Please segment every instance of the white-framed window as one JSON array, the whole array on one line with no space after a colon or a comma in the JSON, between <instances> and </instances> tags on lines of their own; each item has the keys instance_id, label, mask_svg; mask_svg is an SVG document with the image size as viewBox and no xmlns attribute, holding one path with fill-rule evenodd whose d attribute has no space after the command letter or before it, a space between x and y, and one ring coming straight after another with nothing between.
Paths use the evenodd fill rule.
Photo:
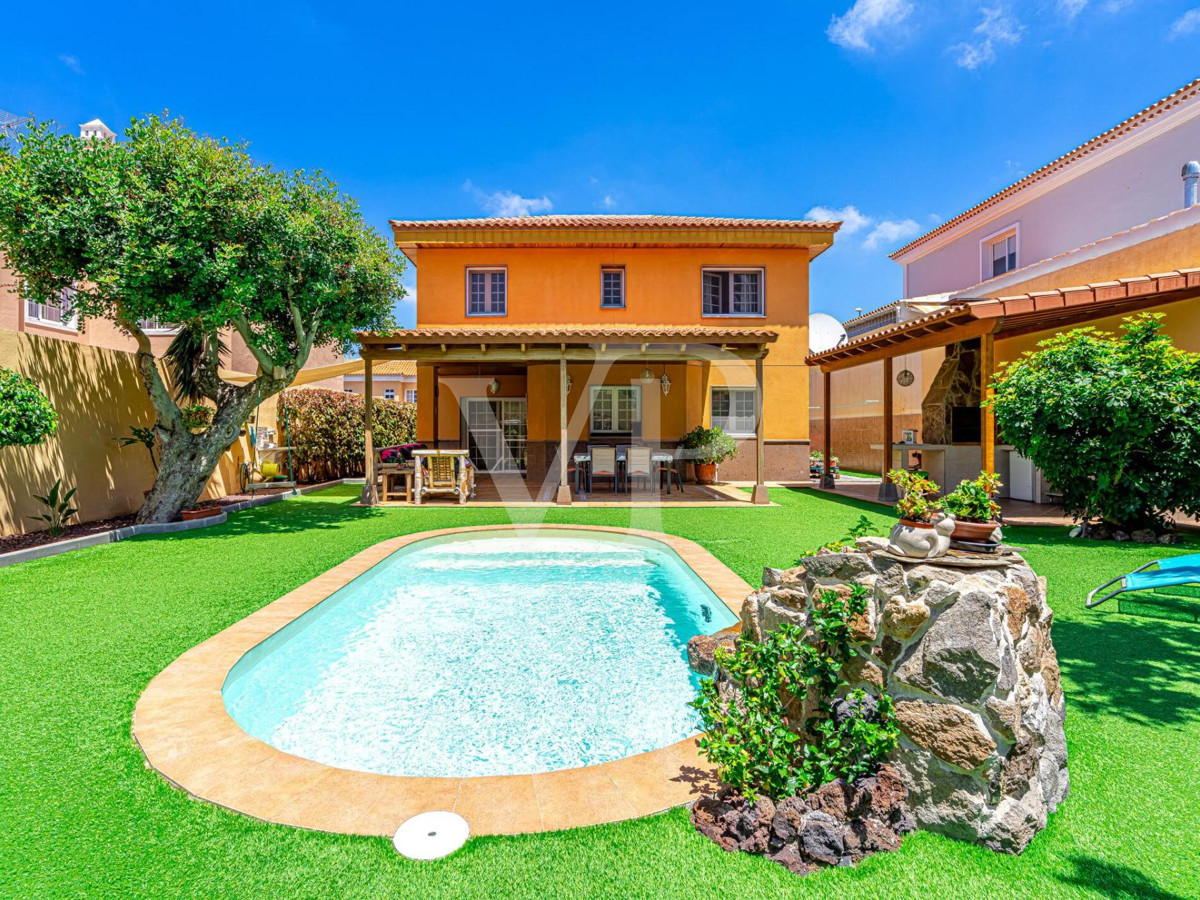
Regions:
<instances>
[{"instance_id":1,"label":"white-framed window","mask_svg":"<svg viewBox=\"0 0 1200 900\"><path fill-rule=\"evenodd\" d=\"M74 289L67 288L62 290L57 297L47 302L41 303L30 299L26 299L26 321L41 325L46 325L73 330L77 330L77 317L74 311Z\"/></svg>"},{"instance_id":2,"label":"white-framed window","mask_svg":"<svg viewBox=\"0 0 1200 900\"><path fill-rule=\"evenodd\" d=\"M641 422L641 387L634 385L598 385L591 387L590 430L591 434L632 433Z\"/></svg>"},{"instance_id":3,"label":"white-framed window","mask_svg":"<svg viewBox=\"0 0 1200 900\"><path fill-rule=\"evenodd\" d=\"M393 400L395 399L396 393L394 388L384 388L384 399Z\"/></svg>"},{"instance_id":4,"label":"white-framed window","mask_svg":"<svg viewBox=\"0 0 1200 900\"><path fill-rule=\"evenodd\" d=\"M1006 230L989 235L981 240L982 280L986 280L1003 275L1018 268L1019 227L1015 226Z\"/></svg>"},{"instance_id":5,"label":"white-framed window","mask_svg":"<svg viewBox=\"0 0 1200 900\"><path fill-rule=\"evenodd\" d=\"M745 269L725 269L705 268L702 272L702 315L707 316L765 316L765 270L761 268Z\"/></svg>"},{"instance_id":6,"label":"white-framed window","mask_svg":"<svg viewBox=\"0 0 1200 900\"><path fill-rule=\"evenodd\" d=\"M614 266L601 268L601 308L625 308L625 268Z\"/></svg>"},{"instance_id":7,"label":"white-framed window","mask_svg":"<svg viewBox=\"0 0 1200 900\"><path fill-rule=\"evenodd\" d=\"M752 387L739 387L713 386L711 390L711 422L714 427L720 427L728 434L736 436L753 436L756 432L755 400L756 390Z\"/></svg>"},{"instance_id":8,"label":"white-framed window","mask_svg":"<svg viewBox=\"0 0 1200 900\"><path fill-rule=\"evenodd\" d=\"M417 389L406 389L404 393L404 398L406 403L411 403L415 404L417 401Z\"/></svg>"},{"instance_id":9,"label":"white-framed window","mask_svg":"<svg viewBox=\"0 0 1200 900\"><path fill-rule=\"evenodd\" d=\"M155 318L139 319L138 324L142 331L148 334L171 334L178 333L179 329L177 325Z\"/></svg>"},{"instance_id":10,"label":"white-framed window","mask_svg":"<svg viewBox=\"0 0 1200 900\"><path fill-rule=\"evenodd\" d=\"M505 316L507 312L507 273L504 267L476 267L467 269L466 294L467 316Z\"/></svg>"}]
</instances>

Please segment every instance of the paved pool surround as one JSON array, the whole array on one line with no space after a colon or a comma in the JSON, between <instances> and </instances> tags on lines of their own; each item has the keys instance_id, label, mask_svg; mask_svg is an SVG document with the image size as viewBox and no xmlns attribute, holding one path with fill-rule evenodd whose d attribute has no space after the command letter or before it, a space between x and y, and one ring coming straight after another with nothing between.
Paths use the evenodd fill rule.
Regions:
<instances>
[{"instance_id":1,"label":"paved pool surround","mask_svg":"<svg viewBox=\"0 0 1200 900\"><path fill-rule=\"evenodd\" d=\"M537 774L457 778L435 778L382 775L337 768L282 752L244 732L227 713L221 690L231 669L245 653L399 549L425 539L442 535L563 531L629 534L657 541L673 550L737 616L751 587L699 544L675 536L645 530L563 525L522 526L502 525L427 531L387 540L364 550L183 654L151 681L134 709L132 732L149 765L171 783L194 797L264 821L338 833L389 836L410 816L432 810L453 810L468 820L473 834L508 834L550 831L636 818L687 803L714 787L712 769L699 755L694 736L663 748L598 765Z\"/></svg>"}]
</instances>

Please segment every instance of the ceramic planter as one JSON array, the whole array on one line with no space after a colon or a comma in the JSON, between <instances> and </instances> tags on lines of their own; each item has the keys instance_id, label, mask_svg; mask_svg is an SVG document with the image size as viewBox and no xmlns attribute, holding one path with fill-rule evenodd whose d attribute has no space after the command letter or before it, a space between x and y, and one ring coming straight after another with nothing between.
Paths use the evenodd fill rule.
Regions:
<instances>
[{"instance_id":1,"label":"ceramic planter","mask_svg":"<svg viewBox=\"0 0 1200 900\"><path fill-rule=\"evenodd\" d=\"M697 483L703 485L712 485L717 483L717 464L696 462L694 465L696 478Z\"/></svg>"},{"instance_id":2,"label":"ceramic planter","mask_svg":"<svg viewBox=\"0 0 1200 900\"><path fill-rule=\"evenodd\" d=\"M956 520L954 530L951 537L955 540L977 543L985 543L993 541L999 542L1000 538L999 532L1000 528L999 524L994 522L979 522Z\"/></svg>"},{"instance_id":3,"label":"ceramic planter","mask_svg":"<svg viewBox=\"0 0 1200 900\"><path fill-rule=\"evenodd\" d=\"M919 559L930 559L943 556L949 548L951 534L955 526L954 520L947 517L935 523L924 523L903 519L899 520L890 532L888 551L894 554Z\"/></svg>"},{"instance_id":4,"label":"ceramic planter","mask_svg":"<svg viewBox=\"0 0 1200 900\"><path fill-rule=\"evenodd\" d=\"M191 509L186 509L181 512L181 517L183 521L189 521L207 518L219 515L222 510L218 505L211 507L202 507Z\"/></svg>"}]
</instances>

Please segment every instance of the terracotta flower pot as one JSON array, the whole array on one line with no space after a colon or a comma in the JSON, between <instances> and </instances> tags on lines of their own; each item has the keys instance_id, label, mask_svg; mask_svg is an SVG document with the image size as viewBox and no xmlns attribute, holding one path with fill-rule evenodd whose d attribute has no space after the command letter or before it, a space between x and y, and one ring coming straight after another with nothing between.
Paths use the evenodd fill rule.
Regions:
<instances>
[{"instance_id":1,"label":"terracotta flower pot","mask_svg":"<svg viewBox=\"0 0 1200 900\"><path fill-rule=\"evenodd\" d=\"M922 529L933 529L935 524L927 522L921 522L905 518L900 518L899 520L900 524L913 528Z\"/></svg>"},{"instance_id":2,"label":"terracotta flower pot","mask_svg":"<svg viewBox=\"0 0 1200 900\"><path fill-rule=\"evenodd\" d=\"M983 543L991 540L993 532L999 527L998 523L992 522L977 522L961 520L956 520L952 538L956 540L978 543Z\"/></svg>"},{"instance_id":3,"label":"terracotta flower pot","mask_svg":"<svg viewBox=\"0 0 1200 900\"><path fill-rule=\"evenodd\" d=\"M717 464L713 463L702 463L698 462L694 464L697 484L708 485L716 484L717 480Z\"/></svg>"},{"instance_id":4,"label":"terracotta flower pot","mask_svg":"<svg viewBox=\"0 0 1200 900\"><path fill-rule=\"evenodd\" d=\"M218 505L213 507L203 507L192 509L186 509L181 512L181 517L183 521L189 521L207 518L219 515L222 510Z\"/></svg>"}]
</instances>

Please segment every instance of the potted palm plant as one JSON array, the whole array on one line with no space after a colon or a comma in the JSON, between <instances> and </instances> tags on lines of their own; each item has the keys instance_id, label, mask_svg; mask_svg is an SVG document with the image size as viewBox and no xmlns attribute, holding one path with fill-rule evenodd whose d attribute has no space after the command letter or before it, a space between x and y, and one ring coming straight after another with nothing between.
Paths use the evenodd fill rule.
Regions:
<instances>
[{"instance_id":1,"label":"potted palm plant","mask_svg":"<svg viewBox=\"0 0 1200 900\"><path fill-rule=\"evenodd\" d=\"M737 442L718 426L707 428L697 426L681 438L681 448L690 451L690 456L694 464L697 484L715 484L718 476L718 464L737 455Z\"/></svg>"},{"instance_id":2,"label":"potted palm plant","mask_svg":"<svg viewBox=\"0 0 1200 900\"><path fill-rule=\"evenodd\" d=\"M963 480L957 488L942 499L942 508L955 518L955 527L952 539L979 543L999 541L999 517L1001 509L994 497L1001 485L998 475L983 472L973 481Z\"/></svg>"}]
</instances>

